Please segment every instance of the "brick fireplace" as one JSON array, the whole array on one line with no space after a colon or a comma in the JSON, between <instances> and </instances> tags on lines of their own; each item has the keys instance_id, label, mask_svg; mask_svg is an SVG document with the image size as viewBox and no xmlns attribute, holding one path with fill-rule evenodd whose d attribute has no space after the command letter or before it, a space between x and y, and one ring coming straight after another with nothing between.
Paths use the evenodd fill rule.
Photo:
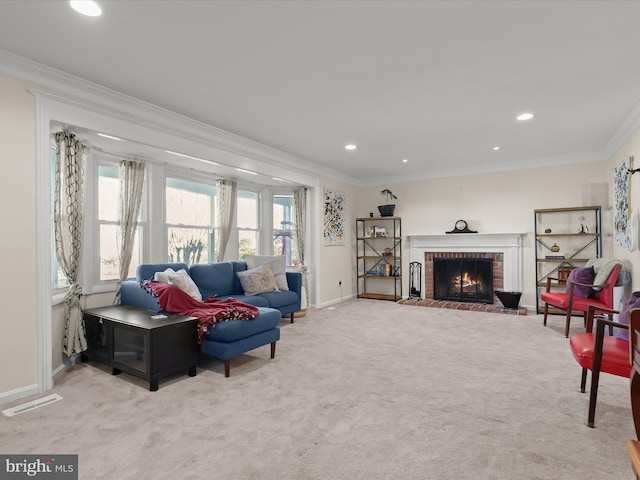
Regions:
<instances>
[{"instance_id":1,"label":"brick fireplace","mask_svg":"<svg viewBox=\"0 0 640 480\"><path fill-rule=\"evenodd\" d=\"M477 259L475 258L492 259L493 277L493 290L504 288L504 254L493 252L424 252L424 262L423 266L424 270L424 299L434 299L434 279L433 262L434 258Z\"/></svg>"},{"instance_id":2,"label":"brick fireplace","mask_svg":"<svg viewBox=\"0 0 640 480\"><path fill-rule=\"evenodd\" d=\"M421 274L419 289L422 293L422 299L433 300L433 257L459 258L476 257L493 259L493 288L508 291L522 291L522 240L525 234L521 233L487 234L450 234L428 235L408 235L410 254L410 262L419 262L423 266ZM480 306L473 306L468 309L480 309ZM499 300L493 299L497 304L501 306Z\"/></svg>"}]
</instances>

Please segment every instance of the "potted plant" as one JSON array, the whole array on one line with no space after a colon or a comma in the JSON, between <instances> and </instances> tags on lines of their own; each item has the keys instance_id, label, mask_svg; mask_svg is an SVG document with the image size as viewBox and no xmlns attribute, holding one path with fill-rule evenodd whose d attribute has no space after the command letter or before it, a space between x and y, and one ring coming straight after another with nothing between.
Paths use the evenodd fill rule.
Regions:
<instances>
[{"instance_id":1,"label":"potted plant","mask_svg":"<svg viewBox=\"0 0 640 480\"><path fill-rule=\"evenodd\" d=\"M393 216L396 205L391 203L392 200L396 200L397 196L392 193L389 189L385 189L380 192L380 194L386 197L386 205L378 205L378 209L382 217Z\"/></svg>"}]
</instances>

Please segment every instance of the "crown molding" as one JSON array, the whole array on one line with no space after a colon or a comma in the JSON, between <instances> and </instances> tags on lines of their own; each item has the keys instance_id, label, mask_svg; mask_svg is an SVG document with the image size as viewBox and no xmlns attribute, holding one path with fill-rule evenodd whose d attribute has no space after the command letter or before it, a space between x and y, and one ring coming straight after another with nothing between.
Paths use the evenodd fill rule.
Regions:
<instances>
[{"instance_id":1,"label":"crown molding","mask_svg":"<svg viewBox=\"0 0 640 480\"><path fill-rule=\"evenodd\" d=\"M354 185L358 180L334 170L313 163L308 160L218 128L83 79L0 49L0 73L28 83L30 91L65 102L74 104L113 116L125 117L130 121L175 135L187 140L199 143L239 157L248 162L248 169L264 170L265 165L279 167L311 177L323 176Z\"/></svg>"},{"instance_id":2,"label":"crown molding","mask_svg":"<svg viewBox=\"0 0 640 480\"><path fill-rule=\"evenodd\" d=\"M357 187L373 186L391 182L399 183L536 168L601 161L611 158L624 142L640 128L640 102L635 106L601 151L566 155L487 165L461 169L456 168L409 175L385 176L364 181L312 162L306 159L201 122L50 67L0 49L0 73L28 83L31 91L116 116L123 116L131 121L166 132L238 157L247 163L247 168L258 170L273 166L315 178L309 183L315 183L318 176L327 178Z\"/></svg>"},{"instance_id":3,"label":"crown molding","mask_svg":"<svg viewBox=\"0 0 640 480\"><path fill-rule=\"evenodd\" d=\"M604 149L607 159L611 158L616 152L640 127L640 101L631 111L627 116L622 123L614 133Z\"/></svg>"},{"instance_id":4,"label":"crown molding","mask_svg":"<svg viewBox=\"0 0 640 480\"><path fill-rule=\"evenodd\" d=\"M532 169L536 168L555 167L563 165L569 165L602 161L606 160L611 157L602 152L586 152L584 153L523 160L515 162L510 162L496 163L469 168L456 168L444 170L439 170L435 172L426 172L422 175L418 174L380 177L369 180L365 183L360 183L359 187L381 185L391 183L401 183L457 177L480 175Z\"/></svg>"}]
</instances>

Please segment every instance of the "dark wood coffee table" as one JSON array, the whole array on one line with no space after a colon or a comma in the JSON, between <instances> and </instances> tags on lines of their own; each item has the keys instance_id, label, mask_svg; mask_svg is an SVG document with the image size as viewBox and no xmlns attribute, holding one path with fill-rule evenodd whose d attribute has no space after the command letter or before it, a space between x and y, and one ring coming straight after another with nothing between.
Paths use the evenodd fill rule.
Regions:
<instances>
[{"instance_id":1,"label":"dark wood coffee table","mask_svg":"<svg viewBox=\"0 0 640 480\"><path fill-rule=\"evenodd\" d=\"M157 318L156 312L131 305L116 305L83 310L83 316L85 324L88 348L82 355L82 361L94 360L112 367L112 374L117 375L122 371L149 381L149 390L157 391L159 378L184 370L191 376L195 376L198 357L197 328L197 318L178 315L170 315L163 318Z\"/></svg>"}]
</instances>

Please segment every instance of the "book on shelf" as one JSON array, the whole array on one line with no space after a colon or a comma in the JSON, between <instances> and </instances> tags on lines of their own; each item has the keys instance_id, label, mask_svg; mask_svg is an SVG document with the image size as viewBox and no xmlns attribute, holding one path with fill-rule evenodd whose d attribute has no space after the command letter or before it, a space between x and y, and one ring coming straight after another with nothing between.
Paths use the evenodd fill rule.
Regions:
<instances>
[{"instance_id":1,"label":"book on shelf","mask_svg":"<svg viewBox=\"0 0 640 480\"><path fill-rule=\"evenodd\" d=\"M565 255L563 253L557 252L553 252L555 253L552 253L545 255L545 259L565 259Z\"/></svg>"}]
</instances>

